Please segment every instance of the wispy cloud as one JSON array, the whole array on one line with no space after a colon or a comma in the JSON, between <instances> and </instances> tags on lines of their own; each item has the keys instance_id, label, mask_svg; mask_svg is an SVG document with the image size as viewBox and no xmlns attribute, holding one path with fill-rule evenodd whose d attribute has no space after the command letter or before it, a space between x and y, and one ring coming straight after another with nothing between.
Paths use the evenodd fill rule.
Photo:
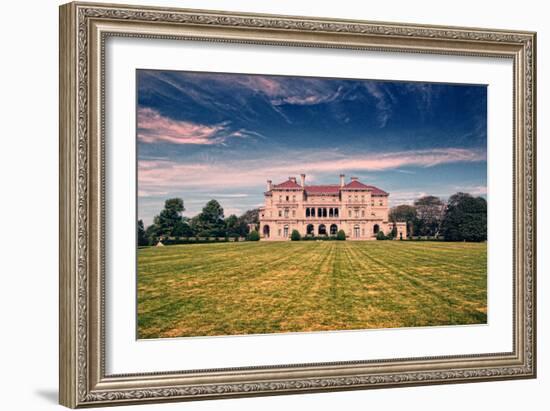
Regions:
<instances>
[{"instance_id":1,"label":"wispy cloud","mask_svg":"<svg viewBox=\"0 0 550 411\"><path fill-rule=\"evenodd\" d=\"M303 172L308 175L308 181L314 180L317 175L357 172L371 172L397 169L404 166L423 168L452 163L467 163L485 161L486 157L484 152L473 150L454 148L445 149L419 150L367 155L349 155L339 154L332 151L312 154L305 152L296 152L283 159L240 160L239 162L207 163L185 163L163 160L139 160L139 189L145 193L152 191L175 191L183 189L202 189L215 191L228 188L237 189L263 186L266 179L282 180L291 175L297 175ZM230 194L234 196L244 194Z\"/></svg>"},{"instance_id":2,"label":"wispy cloud","mask_svg":"<svg viewBox=\"0 0 550 411\"><path fill-rule=\"evenodd\" d=\"M385 91L383 83L365 82L364 87L375 100L375 105L377 109L377 118L379 122L379 127L385 127L390 118L392 114L392 106L391 102L392 96Z\"/></svg>"},{"instance_id":3,"label":"wispy cloud","mask_svg":"<svg viewBox=\"0 0 550 411\"><path fill-rule=\"evenodd\" d=\"M144 143L156 143L189 144L210 145L223 143L229 138L242 137L246 136L244 130L230 131L225 123L214 125L197 124L192 122L176 120L162 115L156 110L149 108L139 108L137 115L137 129L138 139Z\"/></svg>"}]
</instances>

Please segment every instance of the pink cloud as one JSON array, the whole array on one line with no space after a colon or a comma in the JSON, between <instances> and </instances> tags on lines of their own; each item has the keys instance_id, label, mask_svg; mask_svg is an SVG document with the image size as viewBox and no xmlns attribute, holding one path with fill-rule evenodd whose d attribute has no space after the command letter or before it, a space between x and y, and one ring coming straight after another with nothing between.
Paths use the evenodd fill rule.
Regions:
<instances>
[{"instance_id":1,"label":"pink cloud","mask_svg":"<svg viewBox=\"0 0 550 411\"><path fill-rule=\"evenodd\" d=\"M190 122L171 119L150 108L139 108L137 116L138 139L143 142L148 143L153 143L164 142L176 144L195 144L208 145L221 143L229 137L242 137L242 132L231 133L222 125L203 125Z\"/></svg>"},{"instance_id":2,"label":"pink cloud","mask_svg":"<svg viewBox=\"0 0 550 411\"><path fill-rule=\"evenodd\" d=\"M431 167L446 163L482 161L486 159L485 153L466 149L451 148L445 149L419 150L362 156L343 156L340 158L334 158L334 154L331 155L331 159L322 159L318 161L306 162L301 163L300 166L305 170L321 172L339 172L343 170L351 170L378 171L398 168L407 166L426 167Z\"/></svg>"},{"instance_id":3,"label":"pink cloud","mask_svg":"<svg viewBox=\"0 0 550 411\"><path fill-rule=\"evenodd\" d=\"M178 163L166 160L140 161L138 167L139 190L144 193L164 191L176 192L183 189L195 189L214 190L222 188L244 188L264 185L266 179L271 179L275 182L283 181L288 175L298 175L303 172L307 174L308 181L314 181L317 175L328 173L333 174L335 183L338 173L356 171L378 171L394 169L401 167L430 167L447 163L484 161L486 158L484 153L467 149L450 148L446 149L421 150L368 155L370 156L349 156L339 155L333 152L317 153L314 159L308 158L308 153L299 152L290 157L275 162L263 160L241 160L235 163Z\"/></svg>"}]
</instances>

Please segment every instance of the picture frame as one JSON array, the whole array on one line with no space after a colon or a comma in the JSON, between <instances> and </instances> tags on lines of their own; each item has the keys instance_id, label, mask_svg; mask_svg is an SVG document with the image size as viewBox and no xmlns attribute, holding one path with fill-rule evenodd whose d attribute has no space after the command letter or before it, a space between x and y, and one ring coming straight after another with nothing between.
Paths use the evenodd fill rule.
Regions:
<instances>
[{"instance_id":1,"label":"picture frame","mask_svg":"<svg viewBox=\"0 0 550 411\"><path fill-rule=\"evenodd\" d=\"M178 401L422 385L536 378L536 34L532 32L314 18L73 2L60 7L60 358L60 404L72 408L152 402ZM108 86L105 79L106 43L109 38L126 38L256 45L260 47L294 47L385 52L430 56L441 55L507 59L513 63L513 111L511 115L513 142L513 234L513 260L513 327L511 351L463 355L420 356L309 363L299 361L288 365L274 365L265 357L264 365L193 369L109 375L106 371L106 270L106 207L106 182L105 105Z\"/></svg>"}]
</instances>

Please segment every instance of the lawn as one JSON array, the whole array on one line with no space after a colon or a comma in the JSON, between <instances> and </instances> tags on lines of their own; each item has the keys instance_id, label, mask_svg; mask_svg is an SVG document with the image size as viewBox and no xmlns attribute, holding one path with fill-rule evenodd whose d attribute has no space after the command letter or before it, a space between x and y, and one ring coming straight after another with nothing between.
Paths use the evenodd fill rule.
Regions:
<instances>
[{"instance_id":1,"label":"lawn","mask_svg":"<svg viewBox=\"0 0 550 411\"><path fill-rule=\"evenodd\" d=\"M253 242L181 245L145 248L138 250L138 337L145 338L223 335L405 327L487 323L487 248L485 243L464 243L389 241L355 242L351 241L297 242Z\"/></svg>"}]
</instances>

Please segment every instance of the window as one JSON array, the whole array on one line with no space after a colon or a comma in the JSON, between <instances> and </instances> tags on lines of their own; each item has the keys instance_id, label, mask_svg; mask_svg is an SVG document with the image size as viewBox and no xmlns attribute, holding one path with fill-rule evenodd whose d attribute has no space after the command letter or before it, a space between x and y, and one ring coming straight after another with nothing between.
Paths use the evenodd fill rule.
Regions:
<instances>
[{"instance_id":1,"label":"window","mask_svg":"<svg viewBox=\"0 0 550 411\"><path fill-rule=\"evenodd\" d=\"M296 211L294 210L292 210L292 216L295 217L296 215Z\"/></svg>"},{"instance_id":2,"label":"window","mask_svg":"<svg viewBox=\"0 0 550 411\"><path fill-rule=\"evenodd\" d=\"M286 224L284 227L284 236L285 238L288 237L289 228Z\"/></svg>"},{"instance_id":3,"label":"window","mask_svg":"<svg viewBox=\"0 0 550 411\"><path fill-rule=\"evenodd\" d=\"M355 209L355 218L358 218L359 216L359 210L357 209Z\"/></svg>"},{"instance_id":4,"label":"window","mask_svg":"<svg viewBox=\"0 0 550 411\"><path fill-rule=\"evenodd\" d=\"M365 229L363 229L365 228L361 229L362 236L366 235L365 234Z\"/></svg>"},{"instance_id":5,"label":"window","mask_svg":"<svg viewBox=\"0 0 550 411\"><path fill-rule=\"evenodd\" d=\"M286 199L287 203L289 201L289 197L287 194Z\"/></svg>"},{"instance_id":6,"label":"window","mask_svg":"<svg viewBox=\"0 0 550 411\"><path fill-rule=\"evenodd\" d=\"M361 211L361 217L365 217L365 211L363 208Z\"/></svg>"},{"instance_id":7,"label":"window","mask_svg":"<svg viewBox=\"0 0 550 411\"><path fill-rule=\"evenodd\" d=\"M384 201L380 200L379 205L382 206L383 206L383 202Z\"/></svg>"},{"instance_id":8,"label":"window","mask_svg":"<svg viewBox=\"0 0 550 411\"><path fill-rule=\"evenodd\" d=\"M289 213L289 211L290 210L286 209L284 211L284 217L288 217Z\"/></svg>"},{"instance_id":9,"label":"window","mask_svg":"<svg viewBox=\"0 0 550 411\"><path fill-rule=\"evenodd\" d=\"M352 211L350 210L348 210L348 217L350 217L351 219L352 215Z\"/></svg>"},{"instance_id":10,"label":"window","mask_svg":"<svg viewBox=\"0 0 550 411\"><path fill-rule=\"evenodd\" d=\"M294 194L292 197L292 201L295 202L296 202L296 197Z\"/></svg>"},{"instance_id":11,"label":"window","mask_svg":"<svg viewBox=\"0 0 550 411\"><path fill-rule=\"evenodd\" d=\"M282 210L279 210L278 212L278 216L281 217L282 217Z\"/></svg>"},{"instance_id":12,"label":"window","mask_svg":"<svg viewBox=\"0 0 550 411\"><path fill-rule=\"evenodd\" d=\"M335 209L334 210L334 216L337 217L339 216L339 209L337 208Z\"/></svg>"},{"instance_id":13,"label":"window","mask_svg":"<svg viewBox=\"0 0 550 411\"><path fill-rule=\"evenodd\" d=\"M282 200L282 196L280 194L279 198L279 202L283 201Z\"/></svg>"},{"instance_id":14,"label":"window","mask_svg":"<svg viewBox=\"0 0 550 411\"><path fill-rule=\"evenodd\" d=\"M357 203L358 199L358 195L355 195L355 200Z\"/></svg>"},{"instance_id":15,"label":"window","mask_svg":"<svg viewBox=\"0 0 550 411\"><path fill-rule=\"evenodd\" d=\"M281 229L278 229L278 235L280 238L281 234Z\"/></svg>"}]
</instances>

